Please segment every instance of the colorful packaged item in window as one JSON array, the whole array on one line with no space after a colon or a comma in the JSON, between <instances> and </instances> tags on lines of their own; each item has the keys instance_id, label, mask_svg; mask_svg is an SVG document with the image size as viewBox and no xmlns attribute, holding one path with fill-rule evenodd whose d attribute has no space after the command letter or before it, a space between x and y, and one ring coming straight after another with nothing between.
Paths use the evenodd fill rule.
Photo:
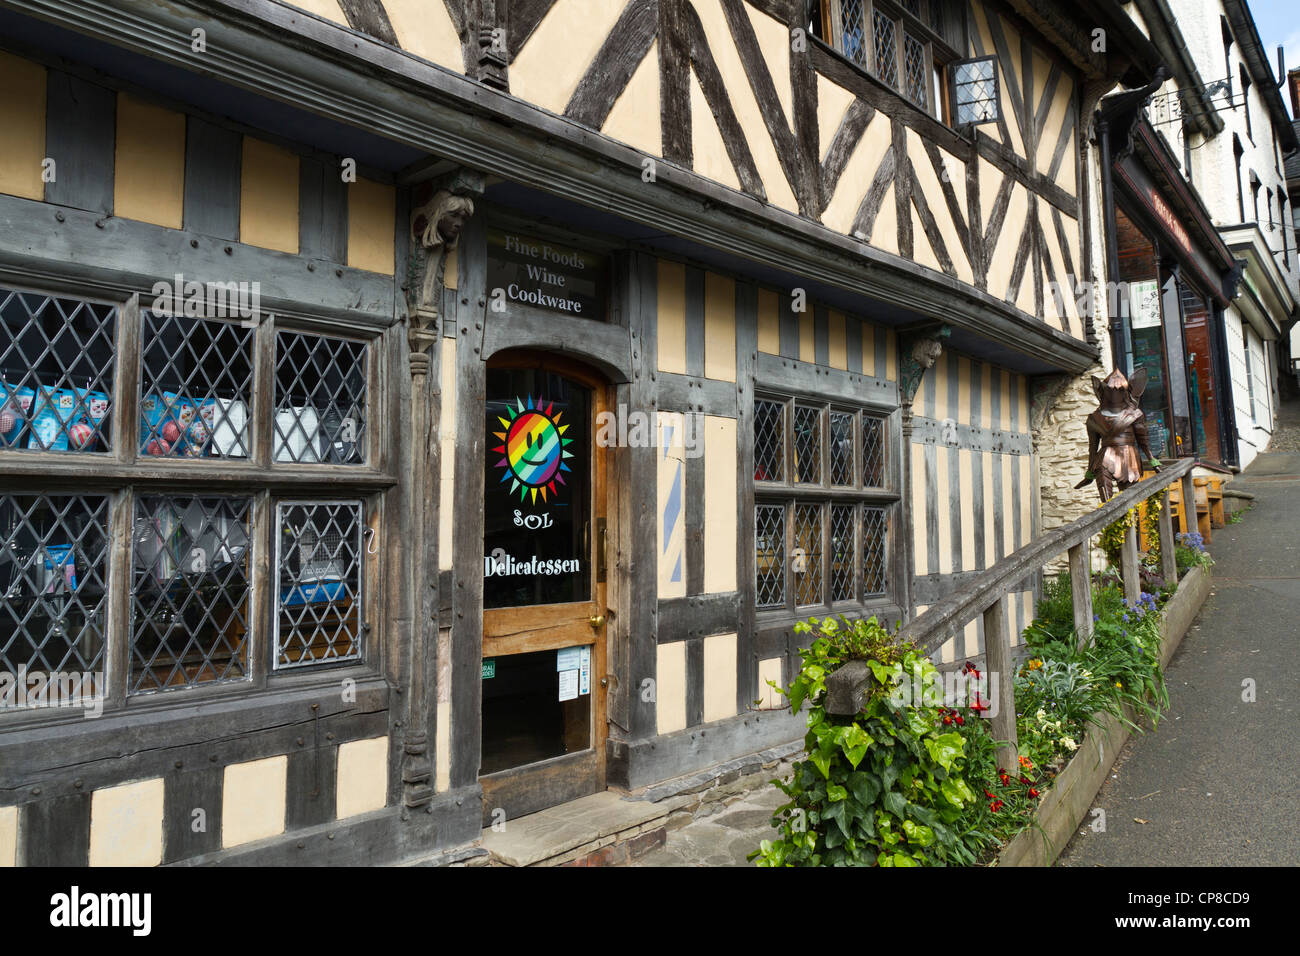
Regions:
<instances>
[{"instance_id":1,"label":"colorful packaged item in window","mask_svg":"<svg viewBox=\"0 0 1300 956\"><path fill-rule=\"evenodd\" d=\"M25 386L15 387L0 379L0 447L18 447L21 433L30 413L35 393L33 389Z\"/></svg>"},{"instance_id":2,"label":"colorful packaged item in window","mask_svg":"<svg viewBox=\"0 0 1300 956\"><path fill-rule=\"evenodd\" d=\"M75 419L77 411L77 393L71 389L50 389L39 385L34 401L30 423L29 449L63 451L69 449L69 430Z\"/></svg>"},{"instance_id":3,"label":"colorful packaged item in window","mask_svg":"<svg viewBox=\"0 0 1300 956\"><path fill-rule=\"evenodd\" d=\"M61 578L68 590L75 591L77 587L77 578L75 560L71 545L46 545L45 549L47 556L44 561L44 568L46 572L46 583L45 593L54 593L58 588L58 584Z\"/></svg>"},{"instance_id":4,"label":"colorful packaged item in window","mask_svg":"<svg viewBox=\"0 0 1300 956\"><path fill-rule=\"evenodd\" d=\"M189 399L172 392L165 391L160 394L154 393L147 394L141 404L142 428L141 440L145 453L156 456L184 453L186 441L186 431L197 416L195 403Z\"/></svg>"}]
</instances>

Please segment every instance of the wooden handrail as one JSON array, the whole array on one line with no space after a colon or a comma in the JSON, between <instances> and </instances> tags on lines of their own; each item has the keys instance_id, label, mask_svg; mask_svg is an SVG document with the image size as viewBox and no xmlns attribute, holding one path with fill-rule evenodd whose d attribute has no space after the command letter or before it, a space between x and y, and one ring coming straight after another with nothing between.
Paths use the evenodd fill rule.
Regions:
<instances>
[{"instance_id":1,"label":"wooden handrail","mask_svg":"<svg viewBox=\"0 0 1300 956\"><path fill-rule=\"evenodd\" d=\"M899 637L912 642L927 655L933 655L977 616L983 615L987 671L998 676L991 712L992 732L999 741L998 765L1015 770L1017 753L1013 671L1005 597L1012 587L1064 551L1069 554L1074 604L1074 621L1081 648L1091 638L1092 601L1089 553L1091 538L1142 502L1162 492L1175 481L1183 481L1183 502L1195 502L1191 473L1196 461L1186 458L1163 466L1160 472L1131 486L1092 512L1038 537L968 581L961 591L947 596L900 629ZM826 712L839 715L855 715L864 704L870 672L862 661L849 661L826 678ZM1139 595L1137 536L1135 526L1127 528L1120 558L1127 600L1137 602ZM1167 503L1161 512L1159 528L1163 572L1169 583L1177 583L1172 524Z\"/></svg>"}]
</instances>

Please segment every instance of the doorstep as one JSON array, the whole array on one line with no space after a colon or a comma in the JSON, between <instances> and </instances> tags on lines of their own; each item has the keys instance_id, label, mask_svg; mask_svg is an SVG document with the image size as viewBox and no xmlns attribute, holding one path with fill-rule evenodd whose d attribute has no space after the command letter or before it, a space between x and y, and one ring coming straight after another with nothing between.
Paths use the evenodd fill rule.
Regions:
<instances>
[{"instance_id":1,"label":"doorstep","mask_svg":"<svg viewBox=\"0 0 1300 956\"><path fill-rule=\"evenodd\" d=\"M506 866L613 865L626 862L662 845L665 841L669 816L692 800L687 794L655 802L632 798L613 791L605 791L505 822L499 831L489 827L483 830L480 845L491 856L491 865Z\"/></svg>"}]
</instances>

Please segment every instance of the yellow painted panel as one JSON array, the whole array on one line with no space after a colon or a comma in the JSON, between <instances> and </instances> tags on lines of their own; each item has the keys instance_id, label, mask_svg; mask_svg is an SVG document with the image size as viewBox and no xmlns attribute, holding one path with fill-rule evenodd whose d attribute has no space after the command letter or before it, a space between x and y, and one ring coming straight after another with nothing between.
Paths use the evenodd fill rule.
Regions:
<instances>
[{"instance_id":1,"label":"yellow painted panel","mask_svg":"<svg viewBox=\"0 0 1300 956\"><path fill-rule=\"evenodd\" d=\"M454 436L456 428L456 355L456 338L442 338L441 353L441 419L439 430L445 436ZM444 471L446 466L444 461Z\"/></svg>"},{"instance_id":2,"label":"yellow painted panel","mask_svg":"<svg viewBox=\"0 0 1300 956\"><path fill-rule=\"evenodd\" d=\"M887 381L898 381L897 362L897 352L898 346L896 333L892 328L886 331L887 336L886 349L886 365L885 376Z\"/></svg>"},{"instance_id":3,"label":"yellow painted panel","mask_svg":"<svg viewBox=\"0 0 1300 956\"><path fill-rule=\"evenodd\" d=\"M967 283L973 282L973 275L967 255L967 250L956 239L957 234L940 179L924 150L924 141L913 129L907 130L908 150L920 189L934 218L940 234L944 238L949 256L959 279ZM961 186L960 196L964 197L964 166L950 154L940 151L950 183ZM914 231L914 241L919 238L929 249L929 242L920 226L919 215L913 210L916 220ZM935 259L932 268L939 269L939 262Z\"/></svg>"},{"instance_id":4,"label":"yellow painted panel","mask_svg":"<svg viewBox=\"0 0 1300 956\"><path fill-rule=\"evenodd\" d=\"M1073 84L1068 75L1062 73L1057 84L1040 139L1036 164L1039 172L1046 174L1051 164L1062 125L1074 106L1073 96L1074 92ZM1046 59L1035 53L1035 70L1037 74L1041 69L1044 82L1051 66ZM1074 163L1072 154L1067 152L1062 161L1062 169L1069 166L1072 180Z\"/></svg>"},{"instance_id":5,"label":"yellow painted panel","mask_svg":"<svg viewBox=\"0 0 1300 956\"><path fill-rule=\"evenodd\" d=\"M719 0L691 0L698 15L715 61L741 129L745 134L754 165L762 181L768 202L791 211L798 211L798 204L782 167L740 55ZM789 69L785 73L772 76L775 84L789 86ZM782 43L788 60L790 42L785 38ZM692 113L692 123L698 114ZM617 9L620 4L609 4Z\"/></svg>"},{"instance_id":6,"label":"yellow painted panel","mask_svg":"<svg viewBox=\"0 0 1300 956\"><path fill-rule=\"evenodd\" d=\"M757 296L758 349L764 353L780 355L780 330L779 297L776 291L759 288Z\"/></svg>"},{"instance_id":7,"label":"yellow painted panel","mask_svg":"<svg viewBox=\"0 0 1300 956\"><path fill-rule=\"evenodd\" d=\"M984 508L984 539L985 543L984 568L992 567L1000 557L995 554L995 519L1000 503L994 500L993 495L994 488L993 479L994 455L990 453L982 453L982 489Z\"/></svg>"},{"instance_id":8,"label":"yellow painted panel","mask_svg":"<svg viewBox=\"0 0 1300 956\"><path fill-rule=\"evenodd\" d=\"M940 663L952 663L955 659L955 637L945 642L940 649Z\"/></svg>"},{"instance_id":9,"label":"yellow painted panel","mask_svg":"<svg viewBox=\"0 0 1300 956\"><path fill-rule=\"evenodd\" d=\"M831 310L828 315L828 361L830 366L837 369L847 370L847 338L846 319L843 313Z\"/></svg>"},{"instance_id":10,"label":"yellow painted panel","mask_svg":"<svg viewBox=\"0 0 1300 956\"><path fill-rule=\"evenodd\" d=\"M815 320L814 313L811 310L798 314L799 352L798 356L800 361L811 363L815 363Z\"/></svg>"},{"instance_id":11,"label":"yellow painted panel","mask_svg":"<svg viewBox=\"0 0 1300 956\"><path fill-rule=\"evenodd\" d=\"M703 664L704 668L703 683L703 721L709 722L733 716L737 713L737 634L731 633L706 637L703 642Z\"/></svg>"},{"instance_id":12,"label":"yellow painted panel","mask_svg":"<svg viewBox=\"0 0 1300 956\"><path fill-rule=\"evenodd\" d=\"M173 229L181 229L183 222L186 139L186 114L153 105L126 93L119 93L117 98L114 185L114 214L118 217L146 222Z\"/></svg>"},{"instance_id":13,"label":"yellow painted panel","mask_svg":"<svg viewBox=\"0 0 1300 956\"><path fill-rule=\"evenodd\" d=\"M92 795L89 858L89 866L156 866L161 863L163 850L164 784L161 777L93 791Z\"/></svg>"},{"instance_id":14,"label":"yellow painted panel","mask_svg":"<svg viewBox=\"0 0 1300 956\"><path fill-rule=\"evenodd\" d=\"M1018 407L1018 421L1019 432L1028 433L1032 431L1029 415L1027 380L1024 376L1017 375L1015 388Z\"/></svg>"},{"instance_id":15,"label":"yellow painted panel","mask_svg":"<svg viewBox=\"0 0 1300 956\"><path fill-rule=\"evenodd\" d=\"M340 819L381 809L387 804L389 740L386 736L341 743L338 749L336 780L336 817Z\"/></svg>"},{"instance_id":16,"label":"yellow painted panel","mask_svg":"<svg viewBox=\"0 0 1300 956\"><path fill-rule=\"evenodd\" d=\"M461 73L465 71L464 57L459 37L445 3L434 3L427 0L384 0L384 5L401 48L409 53Z\"/></svg>"},{"instance_id":17,"label":"yellow painted panel","mask_svg":"<svg viewBox=\"0 0 1300 956\"><path fill-rule=\"evenodd\" d=\"M736 558L738 545L737 488L737 421L731 418L706 416L704 423L705 439L704 488L704 552L709 558L705 561L703 586L706 593L736 590L737 580Z\"/></svg>"},{"instance_id":18,"label":"yellow painted panel","mask_svg":"<svg viewBox=\"0 0 1300 956\"><path fill-rule=\"evenodd\" d=\"M736 348L735 283L733 279L712 273L706 273L704 295L704 373L707 378L736 382Z\"/></svg>"},{"instance_id":19,"label":"yellow painted panel","mask_svg":"<svg viewBox=\"0 0 1300 956\"><path fill-rule=\"evenodd\" d=\"M17 865L18 807L9 807L0 807L0 868L11 868ZM778 683L780 678L778 670Z\"/></svg>"},{"instance_id":20,"label":"yellow painted panel","mask_svg":"<svg viewBox=\"0 0 1300 956\"><path fill-rule=\"evenodd\" d=\"M918 264L938 272L943 270L924 230L920 216L915 205L909 205L909 212L912 223L913 245L913 260Z\"/></svg>"},{"instance_id":21,"label":"yellow painted panel","mask_svg":"<svg viewBox=\"0 0 1300 956\"><path fill-rule=\"evenodd\" d=\"M1001 423L1000 428L1005 431L1010 429L1011 409L1012 397L1010 383L1012 373L1005 370L999 370L1000 406Z\"/></svg>"},{"instance_id":22,"label":"yellow painted panel","mask_svg":"<svg viewBox=\"0 0 1300 956\"><path fill-rule=\"evenodd\" d=\"M981 223L983 228L987 229L990 221L997 194L1006 175L986 159L981 158L979 162L980 192L979 198L981 213ZM985 129L991 135L995 135L991 127L986 125Z\"/></svg>"},{"instance_id":23,"label":"yellow painted panel","mask_svg":"<svg viewBox=\"0 0 1300 956\"><path fill-rule=\"evenodd\" d=\"M958 407L955 413L956 420L963 424L973 424L971 418L971 360L964 356L958 356Z\"/></svg>"},{"instance_id":24,"label":"yellow painted panel","mask_svg":"<svg viewBox=\"0 0 1300 956\"><path fill-rule=\"evenodd\" d=\"M939 573L950 574L953 570L953 545L951 533L951 512L952 502L949 471L949 459L950 449L945 446L936 446L936 520L938 527L938 541Z\"/></svg>"},{"instance_id":25,"label":"yellow painted panel","mask_svg":"<svg viewBox=\"0 0 1300 956\"><path fill-rule=\"evenodd\" d=\"M453 566L453 537L455 506L455 491L454 478L456 446L454 437L444 437L441 442L440 510L439 517L439 569L450 570Z\"/></svg>"},{"instance_id":26,"label":"yellow painted panel","mask_svg":"<svg viewBox=\"0 0 1300 956\"><path fill-rule=\"evenodd\" d=\"M1018 547L1014 531L1014 520L1016 504L1012 499L1013 489L1013 460L1015 456L1007 454L1000 456L1002 460L1002 500L999 504L999 509L1002 515L1004 551L1003 557L1015 551Z\"/></svg>"},{"instance_id":27,"label":"yellow painted panel","mask_svg":"<svg viewBox=\"0 0 1300 956\"><path fill-rule=\"evenodd\" d=\"M994 254L989 266L988 287L990 292L1007 300L1011 299L1012 291L1010 287L1015 256L1028 218L1028 195L1023 186L1017 184L1011 191L1002 229L995 243ZM1032 270L1027 268L1022 279L1020 293L1028 283L1032 298Z\"/></svg>"},{"instance_id":28,"label":"yellow painted panel","mask_svg":"<svg viewBox=\"0 0 1300 956\"><path fill-rule=\"evenodd\" d=\"M978 640L978 619L973 619L965 626L963 640L965 657L969 659L977 657L979 653Z\"/></svg>"},{"instance_id":29,"label":"yellow painted panel","mask_svg":"<svg viewBox=\"0 0 1300 956\"><path fill-rule=\"evenodd\" d=\"M287 756L276 756L259 760L226 766L223 774L222 847L229 848L282 833L285 827L287 771Z\"/></svg>"},{"instance_id":30,"label":"yellow painted panel","mask_svg":"<svg viewBox=\"0 0 1300 956\"><path fill-rule=\"evenodd\" d=\"M617 99L601 131L606 135L626 143L650 155L660 155L662 151L658 40L651 43L647 53L632 75L627 86Z\"/></svg>"},{"instance_id":31,"label":"yellow painted panel","mask_svg":"<svg viewBox=\"0 0 1300 956\"><path fill-rule=\"evenodd\" d=\"M45 157L46 97L47 78L45 68L41 65L5 52L0 52L0 130L4 131L4 145L0 152L0 192L35 200L44 199L44 183L42 177L42 164Z\"/></svg>"},{"instance_id":32,"label":"yellow painted panel","mask_svg":"<svg viewBox=\"0 0 1300 956\"><path fill-rule=\"evenodd\" d=\"M993 427L991 416L991 387L992 377L990 365L984 362L981 366L981 396L980 425L984 428Z\"/></svg>"},{"instance_id":33,"label":"yellow painted panel","mask_svg":"<svg viewBox=\"0 0 1300 956\"><path fill-rule=\"evenodd\" d=\"M685 416L677 412L658 412L656 417L657 439L657 502L658 558L657 565L658 595L661 599L686 596L685 514L686 480L684 435ZM675 498L674 505L669 507L670 498ZM670 514L672 523L667 524Z\"/></svg>"},{"instance_id":34,"label":"yellow painted panel","mask_svg":"<svg viewBox=\"0 0 1300 956\"><path fill-rule=\"evenodd\" d=\"M391 276L394 272L396 195L394 186L360 178L348 185L349 208L348 213L348 266Z\"/></svg>"},{"instance_id":35,"label":"yellow painted panel","mask_svg":"<svg viewBox=\"0 0 1300 956\"><path fill-rule=\"evenodd\" d=\"M952 413L948 406L948 378L948 364L946 355L941 354L929 373L934 378L935 394L935 418L940 420L948 418ZM923 382L922 387L926 387Z\"/></svg>"},{"instance_id":36,"label":"yellow painted panel","mask_svg":"<svg viewBox=\"0 0 1300 956\"><path fill-rule=\"evenodd\" d=\"M914 532L915 574L921 576L931 573L928 564L926 507L926 490L924 450L925 446L919 443L913 443L911 447L912 490L913 498L912 503Z\"/></svg>"},{"instance_id":37,"label":"yellow painted panel","mask_svg":"<svg viewBox=\"0 0 1300 956\"><path fill-rule=\"evenodd\" d=\"M822 216L822 221L827 227L844 234L850 234L860 205L891 143L890 125L886 118L878 115L869 123L850 156L838 181ZM881 218L887 216L892 223L894 219L892 192L892 186L885 199L877 219L877 227ZM896 231L892 227L882 235L890 244L891 251L897 251ZM834 129L822 134L823 149L828 147L839 124L837 119ZM819 90L839 88L819 77ZM878 245L876 235L879 230L874 230L869 241ZM819 103L819 118L822 110Z\"/></svg>"},{"instance_id":38,"label":"yellow painted panel","mask_svg":"<svg viewBox=\"0 0 1300 956\"><path fill-rule=\"evenodd\" d=\"M1016 504L1020 508L1021 518L1021 533L1019 545L1024 546L1032 540L1032 511L1031 506L1035 496L1031 483L1030 455L1023 455L1018 458L1019 477L1021 492L1020 501Z\"/></svg>"},{"instance_id":39,"label":"yellow painted panel","mask_svg":"<svg viewBox=\"0 0 1300 956\"><path fill-rule=\"evenodd\" d=\"M240 212L240 242L295 254L299 247L299 159L295 154L266 142L245 135L243 142Z\"/></svg>"},{"instance_id":40,"label":"yellow painted panel","mask_svg":"<svg viewBox=\"0 0 1300 956\"><path fill-rule=\"evenodd\" d=\"M754 28L759 47L771 75L777 96L788 122L793 123L790 59L792 45L789 28L775 18L764 13L750 3L743 3L744 7ZM822 143L830 142L823 138Z\"/></svg>"},{"instance_id":41,"label":"yellow painted panel","mask_svg":"<svg viewBox=\"0 0 1300 956\"><path fill-rule=\"evenodd\" d=\"M975 554L975 543L976 535L974 519L973 497L976 478L973 469L974 460L970 449L958 449L959 490L961 533L961 567L963 571L971 571L976 569Z\"/></svg>"},{"instance_id":42,"label":"yellow painted panel","mask_svg":"<svg viewBox=\"0 0 1300 956\"><path fill-rule=\"evenodd\" d=\"M655 682L656 710L656 728L658 734L665 734L686 728L686 645L683 640L657 646L657 674Z\"/></svg>"},{"instance_id":43,"label":"yellow painted panel","mask_svg":"<svg viewBox=\"0 0 1300 956\"><path fill-rule=\"evenodd\" d=\"M685 291L685 265L661 259L658 263L658 320L657 331L658 353L658 367L662 371L684 374L686 370Z\"/></svg>"},{"instance_id":44,"label":"yellow painted panel","mask_svg":"<svg viewBox=\"0 0 1300 956\"><path fill-rule=\"evenodd\" d=\"M458 289L459 270L459 246L448 249L445 261L444 283L445 288L454 290Z\"/></svg>"},{"instance_id":45,"label":"yellow painted panel","mask_svg":"<svg viewBox=\"0 0 1300 956\"><path fill-rule=\"evenodd\" d=\"M882 371L876 368L875 347L875 339L877 335L884 334L883 330L877 330L876 327L866 322L861 322L862 371L864 375L874 377Z\"/></svg>"},{"instance_id":46,"label":"yellow painted panel","mask_svg":"<svg viewBox=\"0 0 1300 956\"><path fill-rule=\"evenodd\" d=\"M843 121L845 113L856 97L853 93L821 74L816 74L817 88L817 119L820 144L824 153L834 138Z\"/></svg>"},{"instance_id":47,"label":"yellow painted panel","mask_svg":"<svg viewBox=\"0 0 1300 956\"><path fill-rule=\"evenodd\" d=\"M450 700L439 700L437 704L436 762L436 791L441 793L450 789L451 711Z\"/></svg>"},{"instance_id":48,"label":"yellow painted panel","mask_svg":"<svg viewBox=\"0 0 1300 956\"><path fill-rule=\"evenodd\" d=\"M556 0L509 66L510 93L557 114L562 114L582 78L622 12L622 5L604 0Z\"/></svg>"},{"instance_id":49,"label":"yellow painted panel","mask_svg":"<svg viewBox=\"0 0 1300 956\"><path fill-rule=\"evenodd\" d=\"M775 683L778 687L783 686L782 669L782 659L778 657L761 660L758 667L758 688L756 698L759 702L758 709L767 710L777 710L784 709L786 697L774 688L768 685L768 681Z\"/></svg>"},{"instance_id":50,"label":"yellow painted panel","mask_svg":"<svg viewBox=\"0 0 1300 956\"><path fill-rule=\"evenodd\" d=\"M732 163L728 155L720 132L693 69L690 75L690 91L693 169L698 173L736 190L740 189L739 181Z\"/></svg>"},{"instance_id":51,"label":"yellow painted panel","mask_svg":"<svg viewBox=\"0 0 1300 956\"><path fill-rule=\"evenodd\" d=\"M898 227L894 194L894 187L892 183L886 190L869 239L870 245L898 255L899 250L897 232Z\"/></svg>"}]
</instances>

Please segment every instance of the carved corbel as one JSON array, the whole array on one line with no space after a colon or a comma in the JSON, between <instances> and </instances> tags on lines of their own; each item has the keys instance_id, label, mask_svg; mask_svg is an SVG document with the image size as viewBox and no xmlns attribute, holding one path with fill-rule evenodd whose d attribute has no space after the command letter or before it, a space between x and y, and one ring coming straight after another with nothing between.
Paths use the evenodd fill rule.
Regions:
<instances>
[{"instance_id":1,"label":"carved corbel","mask_svg":"<svg viewBox=\"0 0 1300 956\"><path fill-rule=\"evenodd\" d=\"M903 404L910 406L925 371L933 366L942 352L944 339L950 336L952 327L942 324L929 324L909 330L899 331L900 361L899 376L900 398Z\"/></svg>"},{"instance_id":2,"label":"carved corbel","mask_svg":"<svg viewBox=\"0 0 1300 956\"><path fill-rule=\"evenodd\" d=\"M447 255L456 245L466 222L474 213L474 197L481 195L483 188L481 176L459 172L437 183L425 183L415 188L410 219L410 253L404 290L406 295L409 325L408 334L412 356L422 354L438 340L441 304Z\"/></svg>"}]
</instances>

